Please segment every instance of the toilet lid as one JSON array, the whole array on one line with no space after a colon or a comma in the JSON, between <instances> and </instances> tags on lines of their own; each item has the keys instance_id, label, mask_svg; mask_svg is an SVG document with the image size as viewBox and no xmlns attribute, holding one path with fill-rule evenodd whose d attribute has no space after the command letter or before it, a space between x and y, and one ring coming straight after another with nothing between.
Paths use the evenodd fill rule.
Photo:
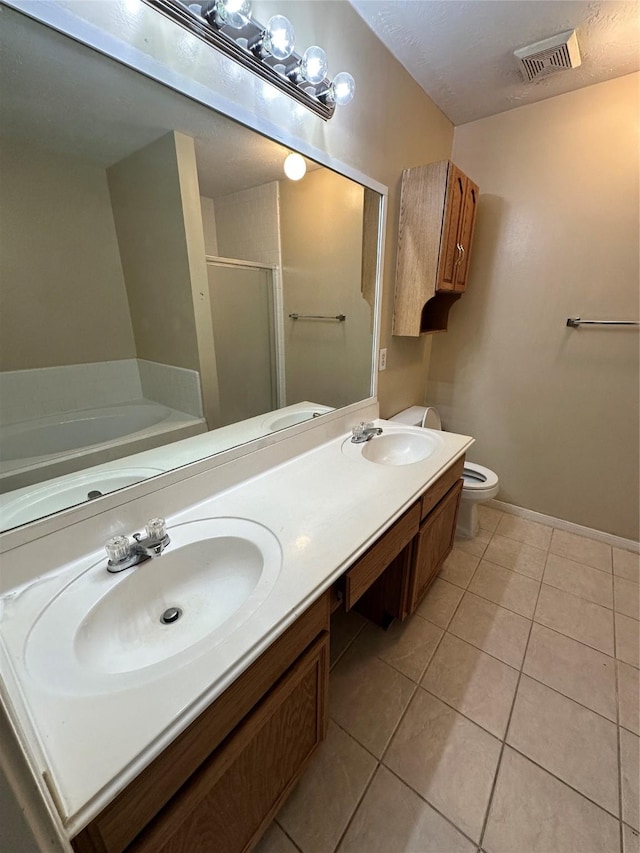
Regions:
<instances>
[{"instance_id":1,"label":"toilet lid","mask_svg":"<svg viewBox=\"0 0 640 853\"><path fill-rule=\"evenodd\" d=\"M475 463L465 462L463 470L464 489L477 490L490 489L495 487L498 483L498 476L491 470Z\"/></svg>"},{"instance_id":2,"label":"toilet lid","mask_svg":"<svg viewBox=\"0 0 640 853\"><path fill-rule=\"evenodd\" d=\"M441 430L441 420L438 411L435 407L426 407L422 420L421 427L437 430Z\"/></svg>"}]
</instances>

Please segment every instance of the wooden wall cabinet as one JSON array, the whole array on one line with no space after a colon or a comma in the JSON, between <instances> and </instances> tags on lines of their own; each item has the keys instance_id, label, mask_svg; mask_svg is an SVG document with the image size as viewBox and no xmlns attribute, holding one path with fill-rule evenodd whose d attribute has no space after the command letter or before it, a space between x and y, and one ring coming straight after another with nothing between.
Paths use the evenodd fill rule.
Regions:
<instances>
[{"instance_id":1,"label":"wooden wall cabinet","mask_svg":"<svg viewBox=\"0 0 640 853\"><path fill-rule=\"evenodd\" d=\"M393 329L393 335L412 336L446 330L450 306L459 298L466 288L478 197L478 186L450 161L441 161L403 171L398 242Z\"/></svg>"},{"instance_id":2,"label":"wooden wall cabinet","mask_svg":"<svg viewBox=\"0 0 640 853\"><path fill-rule=\"evenodd\" d=\"M76 853L185 853L214 850L218 853L245 853L256 843L291 790L326 733L328 722L329 622L329 593L322 596L252 665L71 842Z\"/></svg>"}]
</instances>

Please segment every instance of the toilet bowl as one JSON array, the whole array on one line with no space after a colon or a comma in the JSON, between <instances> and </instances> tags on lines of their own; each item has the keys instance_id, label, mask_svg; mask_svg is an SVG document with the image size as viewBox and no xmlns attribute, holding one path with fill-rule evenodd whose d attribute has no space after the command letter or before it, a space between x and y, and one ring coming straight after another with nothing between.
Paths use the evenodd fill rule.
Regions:
<instances>
[{"instance_id":1,"label":"toilet bowl","mask_svg":"<svg viewBox=\"0 0 640 853\"><path fill-rule=\"evenodd\" d=\"M477 533L479 526L477 504L490 500L498 494L499 488L499 478L492 470L475 463L465 462L463 470L463 486L456 530L456 537L468 539L473 538ZM391 421L438 430L442 429L440 416L436 408L415 406L407 409L390 418Z\"/></svg>"}]
</instances>

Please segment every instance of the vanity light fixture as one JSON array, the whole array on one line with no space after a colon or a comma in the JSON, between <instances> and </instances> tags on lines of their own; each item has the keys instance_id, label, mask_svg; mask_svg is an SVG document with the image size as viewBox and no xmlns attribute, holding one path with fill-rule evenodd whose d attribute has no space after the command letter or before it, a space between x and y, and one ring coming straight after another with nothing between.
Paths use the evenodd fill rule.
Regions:
<instances>
[{"instance_id":1,"label":"vanity light fixture","mask_svg":"<svg viewBox=\"0 0 640 853\"><path fill-rule=\"evenodd\" d=\"M299 153L290 153L286 158L284 162L284 170L285 174L290 180L297 181L302 179L306 173L306 164L304 159Z\"/></svg>"},{"instance_id":2,"label":"vanity light fixture","mask_svg":"<svg viewBox=\"0 0 640 853\"><path fill-rule=\"evenodd\" d=\"M282 15L273 15L265 26L252 17L250 0L142 0L210 45L216 48L280 90L285 92L325 120L331 118L337 105L344 105L352 100L355 89L355 80L348 72L339 72L332 81L327 75L328 63L325 51L316 45L309 47L300 55L294 51L294 31L291 22Z\"/></svg>"}]
</instances>

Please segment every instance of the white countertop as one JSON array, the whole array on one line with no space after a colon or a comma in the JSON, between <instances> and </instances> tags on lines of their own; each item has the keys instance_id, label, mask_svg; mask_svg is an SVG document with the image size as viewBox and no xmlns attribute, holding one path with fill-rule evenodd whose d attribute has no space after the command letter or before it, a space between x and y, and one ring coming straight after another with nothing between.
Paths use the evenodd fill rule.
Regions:
<instances>
[{"instance_id":1,"label":"white countertop","mask_svg":"<svg viewBox=\"0 0 640 853\"><path fill-rule=\"evenodd\" d=\"M92 554L76 555L68 562L0 598L2 621L2 650L6 693L27 743L23 745L39 773L43 771L70 838L78 832L276 639L293 621L355 561L397 517L473 443L472 438L444 432L437 434L439 446L427 460L400 466L381 465L342 452L345 434L167 518L168 526L205 518L238 517L262 524L278 538L282 551L282 567L273 590L254 614L232 633L214 645L201 644L191 658L172 669L169 676L113 691L78 695L61 687L58 691L34 678L25 665L25 646L31 625L54 595L87 568L92 572L106 572L101 541ZM388 433L407 429L384 421L375 421Z\"/></svg>"}]
</instances>

